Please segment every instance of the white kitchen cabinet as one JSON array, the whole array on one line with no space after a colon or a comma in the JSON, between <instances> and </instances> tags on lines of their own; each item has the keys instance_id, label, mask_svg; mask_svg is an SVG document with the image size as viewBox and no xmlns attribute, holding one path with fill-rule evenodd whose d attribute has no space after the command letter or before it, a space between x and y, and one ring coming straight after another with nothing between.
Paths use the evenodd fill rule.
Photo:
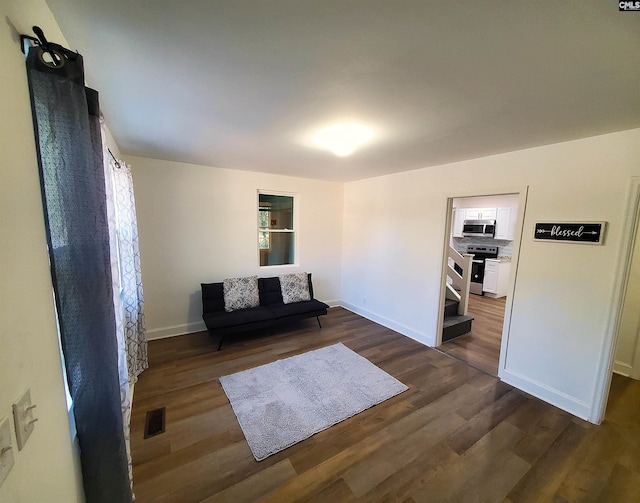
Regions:
<instances>
[{"instance_id":1,"label":"white kitchen cabinet","mask_svg":"<svg viewBox=\"0 0 640 503\"><path fill-rule=\"evenodd\" d=\"M464 221L466 217L466 210L463 208L457 209L459 208L454 208L452 218L452 237L463 237L463 227Z\"/></svg>"},{"instance_id":2,"label":"white kitchen cabinet","mask_svg":"<svg viewBox=\"0 0 640 503\"><path fill-rule=\"evenodd\" d=\"M470 220L495 220L496 218L497 208L467 208L465 211L465 219Z\"/></svg>"},{"instance_id":3,"label":"white kitchen cabinet","mask_svg":"<svg viewBox=\"0 0 640 503\"><path fill-rule=\"evenodd\" d=\"M497 293L498 284L499 268L492 266L486 262L485 267L483 283L483 292L488 293Z\"/></svg>"},{"instance_id":4,"label":"white kitchen cabinet","mask_svg":"<svg viewBox=\"0 0 640 503\"><path fill-rule=\"evenodd\" d=\"M511 262L502 262L498 259L485 259L485 266L483 284L483 291L485 296L496 298L505 297L507 292Z\"/></svg>"},{"instance_id":5,"label":"white kitchen cabinet","mask_svg":"<svg viewBox=\"0 0 640 503\"><path fill-rule=\"evenodd\" d=\"M514 233L515 223L512 208L506 207L504 208L497 208L496 215L496 220L495 239L510 240L514 240Z\"/></svg>"}]
</instances>

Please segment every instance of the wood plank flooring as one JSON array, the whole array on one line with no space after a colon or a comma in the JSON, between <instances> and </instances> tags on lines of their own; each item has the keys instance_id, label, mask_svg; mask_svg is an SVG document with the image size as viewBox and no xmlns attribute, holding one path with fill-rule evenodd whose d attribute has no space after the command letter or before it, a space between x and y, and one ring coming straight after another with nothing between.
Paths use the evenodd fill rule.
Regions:
<instances>
[{"instance_id":1,"label":"wood plank flooring","mask_svg":"<svg viewBox=\"0 0 640 503\"><path fill-rule=\"evenodd\" d=\"M149 342L150 368L141 375L134 396L131 438L136 502L269 502L300 501L497 502L520 503L534 501L575 502L590 501L613 502L640 502L640 382L615 376L606 421L600 426L591 425L527 395L474 368L341 308L332 308L319 330L315 320L307 320L270 336L250 336L228 344L218 353L206 332ZM262 461L256 463L218 380L220 376L335 343L340 341L409 386L409 390ZM166 406L166 433L143 440L145 412Z\"/></svg>"},{"instance_id":2,"label":"wood plank flooring","mask_svg":"<svg viewBox=\"0 0 640 503\"><path fill-rule=\"evenodd\" d=\"M469 295L469 303L468 314L474 317L471 332L442 344L438 349L460 360L487 372L494 376L498 376L498 368L506 299L505 297L497 299L475 295Z\"/></svg>"}]
</instances>

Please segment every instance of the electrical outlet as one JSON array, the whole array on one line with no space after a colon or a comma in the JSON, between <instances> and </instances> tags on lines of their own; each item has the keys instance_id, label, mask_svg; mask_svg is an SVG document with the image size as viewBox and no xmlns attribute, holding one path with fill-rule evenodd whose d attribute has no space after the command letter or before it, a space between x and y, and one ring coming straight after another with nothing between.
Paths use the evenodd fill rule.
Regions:
<instances>
[{"instance_id":1,"label":"electrical outlet","mask_svg":"<svg viewBox=\"0 0 640 503\"><path fill-rule=\"evenodd\" d=\"M10 419L7 416L0 421L0 485L3 483L14 464L14 459L11 435Z\"/></svg>"},{"instance_id":2,"label":"electrical outlet","mask_svg":"<svg viewBox=\"0 0 640 503\"><path fill-rule=\"evenodd\" d=\"M38 419L33 417L33 410L36 406L31 404L30 390L28 389L13 405L13 411L16 434L16 438L18 446L18 450L22 450L31 434L35 428L35 423Z\"/></svg>"}]
</instances>

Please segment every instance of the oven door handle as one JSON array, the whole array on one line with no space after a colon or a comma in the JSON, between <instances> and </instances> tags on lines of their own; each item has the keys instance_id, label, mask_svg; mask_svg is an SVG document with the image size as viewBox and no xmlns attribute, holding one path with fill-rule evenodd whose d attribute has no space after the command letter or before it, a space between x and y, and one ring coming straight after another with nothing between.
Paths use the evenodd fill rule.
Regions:
<instances>
[{"instance_id":1,"label":"oven door handle","mask_svg":"<svg viewBox=\"0 0 640 503\"><path fill-rule=\"evenodd\" d=\"M480 263L480 264L484 263L484 260L472 260L472 263Z\"/></svg>"}]
</instances>

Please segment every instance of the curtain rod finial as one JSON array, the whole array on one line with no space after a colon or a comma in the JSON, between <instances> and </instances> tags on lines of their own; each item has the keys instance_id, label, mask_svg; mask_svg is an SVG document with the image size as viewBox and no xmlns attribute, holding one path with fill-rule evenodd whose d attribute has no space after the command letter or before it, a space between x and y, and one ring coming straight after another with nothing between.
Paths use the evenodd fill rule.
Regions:
<instances>
[{"instance_id":1,"label":"curtain rod finial","mask_svg":"<svg viewBox=\"0 0 640 503\"><path fill-rule=\"evenodd\" d=\"M40 45L45 49L48 47L49 43L45 36L43 31L40 27L36 26L32 27L34 33L35 33L38 38L40 42Z\"/></svg>"}]
</instances>

